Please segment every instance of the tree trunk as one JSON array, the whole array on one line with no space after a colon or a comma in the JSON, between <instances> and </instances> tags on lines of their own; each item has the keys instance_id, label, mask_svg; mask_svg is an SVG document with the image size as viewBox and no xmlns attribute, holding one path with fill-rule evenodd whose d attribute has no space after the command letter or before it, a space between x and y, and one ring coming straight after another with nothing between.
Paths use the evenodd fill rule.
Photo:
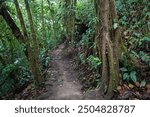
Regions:
<instances>
[{"instance_id":1,"label":"tree trunk","mask_svg":"<svg viewBox=\"0 0 150 117\"><path fill-rule=\"evenodd\" d=\"M54 39L57 39L57 35L55 31L56 29L55 30L55 25L54 18L51 12L51 4L50 0L47 0L48 5L50 13L50 19L52 22L52 27L51 25L52 28Z\"/></svg>"},{"instance_id":2,"label":"tree trunk","mask_svg":"<svg viewBox=\"0 0 150 117\"><path fill-rule=\"evenodd\" d=\"M28 58L29 64L33 78L34 78L34 81L36 85L37 88L39 83L38 76L37 72L40 72L38 71L37 70L35 64L35 57L32 51L32 49L30 45L30 41L29 36L27 32L27 30L25 24L24 19L19 6L18 0L14 0L14 1L16 8L19 20L20 20L21 27L24 35L24 38L28 53Z\"/></svg>"},{"instance_id":3,"label":"tree trunk","mask_svg":"<svg viewBox=\"0 0 150 117\"><path fill-rule=\"evenodd\" d=\"M43 43L43 47L46 48L46 36L45 31L44 18L44 2L45 1L41 0L41 14L42 28L42 37Z\"/></svg>"},{"instance_id":4,"label":"tree trunk","mask_svg":"<svg viewBox=\"0 0 150 117\"><path fill-rule=\"evenodd\" d=\"M116 13L114 0L96 0L95 3L97 3L96 8L96 12L99 19L99 25L97 33L97 39L96 39L99 52L99 57L101 58L102 62L102 71L101 69L102 76L101 81L102 79L102 85L104 93L106 97L106 98L110 98L113 96L113 92L116 88L119 82L119 44L119 28L116 27L114 30L113 25L114 27L114 20L116 21L117 19L117 13ZM115 22L116 23L118 22Z\"/></svg>"},{"instance_id":5,"label":"tree trunk","mask_svg":"<svg viewBox=\"0 0 150 117\"><path fill-rule=\"evenodd\" d=\"M30 8L28 1L29 0L24 0L26 8L29 21L30 25L30 28L32 36L34 47L34 62L33 60L34 64L36 73L35 72L36 76L36 80L38 81L35 82L37 87L40 87L42 84L44 79L43 78L40 68L39 61L39 56L38 58L39 52L39 46L38 41L36 36L36 32L35 31L33 22L31 13Z\"/></svg>"},{"instance_id":6,"label":"tree trunk","mask_svg":"<svg viewBox=\"0 0 150 117\"><path fill-rule=\"evenodd\" d=\"M65 0L65 12L66 10L65 15L65 21L64 19L65 22L66 34L67 44L69 41L73 41L74 33L75 23L74 25L75 21L75 13L76 5L77 1L75 0Z\"/></svg>"},{"instance_id":7,"label":"tree trunk","mask_svg":"<svg viewBox=\"0 0 150 117\"><path fill-rule=\"evenodd\" d=\"M5 6L4 7L1 3L0 6L0 15L2 15L2 16L6 22L7 24L10 28L13 34L16 38L18 41L22 43L23 42L24 44L24 39L23 41L24 38L20 30L15 23L15 22L11 17Z\"/></svg>"}]
</instances>

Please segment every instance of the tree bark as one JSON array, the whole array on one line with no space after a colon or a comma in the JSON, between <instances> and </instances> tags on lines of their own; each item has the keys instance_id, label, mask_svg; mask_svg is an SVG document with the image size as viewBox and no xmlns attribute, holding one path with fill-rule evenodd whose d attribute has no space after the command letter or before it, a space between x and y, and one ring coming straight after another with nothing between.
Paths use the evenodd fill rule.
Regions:
<instances>
[{"instance_id":1,"label":"tree bark","mask_svg":"<svg viewBox=\"0 0 150 117\"><path fill-rule=\"evenodd\" d=\"M51 13L51 4L50 0L47 0L48 5L49 7L50 15L50 19L52 22L52 30L54 35L54 39L57 39L57 36L55 30L55 24L53 15Z\"/></svg>"},{"instance_id":2,"label":"tree bark","mask_svg":"<svg viewBox=\"0 0 150 117\"><path fill-rule=\"evenodd\" d=\"M24 38L20 30L15 23L15 22L10 15L6 8L6 7L1 4L0 7L0 15L3 17L7 24L10 28L13 34L20 43L24 43Z\"/></svg>"},{"instance_id":3,"label":"tree bark","mask_svg":"<svg viewBox=\"0 0 150 117\"><path fill-rule=\"evenodd\" d=\"M69 41L73 41L74 35L75 21L75 12L77 1L75 0L65 0L65 12L66 10L65 17L65 21L64 19L65 23L66 32L66 36L67 44Z\"/></svg>"},{"instance_id":4,"label":"tree bark","mask_svg":"<svg viewBox=\"0 0 150 117\"><path fill-rule=\"evenodd\" d=\"M44 17L44 2L45 1L41 0L41 19L42 23L41 21L42 25L42 32L43 44L44 49L46 46L46 37L45 30Z\"/></svg>"},{"instance_id":5,"label":"tree bark","mask_svg":"<svg viewBox=\"0 0 150 117\"><path fill-rule=\"evenodd\" d=\"M30 12L30 7L28 1L29 0L24 0L26 8L29 21L30 25L30 28L32 36L34 47L34 58L35 56L34 61L35 67L36 71L35 69L36 73L35 72L36 76L37 80L36 78L37 82L36 80L36 86L40 87L42 84L44 79L43 78L40 68L39 61L39 56L38 58L39 54L39 46L38 41L36 36L36 32L35 31L33 22L32 17L31 10Z\"/></svg>"},{"instance_id":6,"label":"tree bark","mask_svg":"<svg viewBox=\"0 0 150 117\"><path fill-rule=\"evenodd\" d=\"M99 52L99 57L101 58L102 62L102 71L101 69L102 77L101 76L102 83L102 87L104 92L104 96L109 99L113 96L113 92L116 88L119 82L119 39L120 37L119 28L115 29L113 28L114 22L112 21L117 20L117 14L115 8L114 0L96 0L95 3L97 3L96 8L97 17L99 18L99 25L97 33L97 39L96 39Z\"/></svg>"},{"instance_id":7,"label":"tree bark","mask_svg":"<svg viewBox=\"0 0 150 117\"><path fill-rule=\"evenodd\" d=\"M36 75L35 77L35 71L36 73L34 66L33 59L34 61L34 56L31 55L33 55L31 46L30 45L30 41L27 31L25 24L25 23L21 10L19 6L18 0L14 0L14 2L17 12L18 16L21 26L24 36L25 43L27 48L28 56L29 65L30 67L33 78L35 79Z\"/></svg>"}]
</instances>

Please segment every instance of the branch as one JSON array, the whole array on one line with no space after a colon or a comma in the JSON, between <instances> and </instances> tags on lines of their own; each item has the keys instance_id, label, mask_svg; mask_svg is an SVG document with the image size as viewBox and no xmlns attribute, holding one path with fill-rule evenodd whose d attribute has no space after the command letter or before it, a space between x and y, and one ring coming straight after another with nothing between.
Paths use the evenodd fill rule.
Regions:
<instances>
[{"instance_id":1,"label":"branch","mask_svg":"<svg viewBox=\"0 0 150 117\"><path fill-rule=\"evenodd\" d=\"M5 6L0 5L0 15L3 17L7 24L10 28L13 34L20 43L22 43L23 42L24 44L24 38L20 30L15 23L15 21L14 21L5 7Z\"/></svg>"}]
</instances>

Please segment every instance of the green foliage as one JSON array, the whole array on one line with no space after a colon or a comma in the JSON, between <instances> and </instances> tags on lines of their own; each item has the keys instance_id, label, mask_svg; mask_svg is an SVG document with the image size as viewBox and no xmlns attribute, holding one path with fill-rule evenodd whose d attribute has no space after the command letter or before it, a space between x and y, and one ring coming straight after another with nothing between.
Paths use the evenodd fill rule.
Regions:
<instances>
[{"instance_id":1,"label":"green foliage","mask_svg":"<svg viewBox=\"0 0 150 117\"><path fill-rule=\"evenodd\" d=\"M117 22L116 24L115 22L113 26L115 30L116 30L118 26Z\"/></svg>"},{"instance_id":2,"label":"green foliage","mask_svg":"<svg viewBox=\"0 0 150 117\"><path fill-rule=\"evenodd\" d=\"M123 67L124 68L120 68L121 72L122 70L123 76L123 80L127 81L128 82L133 81L131 82L135 82L133 83L137 82L137 78L136 71L128 69Z\"/></svg>"},{"instance_id":3,"label":"green foliage","mask_svg":"<svg viewBox=\"0 0 150 117\"><path fill-rule=\"evenodd\" d=\"M28 65L27 55L27 51L25 45L26 44L20 44L14 37L10 29L2 17L0 15L0 97L4 96L10 92L13 92L16 88L20 88L24 85L32 80L30 69ZM43 13L42 10L42 1L40 0L34 1L36 0L30 0L29 3L32 14L35 29L39 43L40 52L39 54L40 64L43 72L47 68L51 59L49 55L49 51L61 43L63 39L62 38L64 34L63 20L62 15L63 17L62 10L63 9L61 6L62 2L58 0L50 0L50 4L46 1L48 0L43 0ZM20 30L21 32L21 28L19 20L17 16L17 12L13 0L5 0L5 3L8 10L11 16ZM31 37L28 19L27 14L25 7L24 1L20 0L18 0L25 23L29 37ZM33 42L31 38L30 40L31 48L33 48ZM42 15L43 17L44 25L42 25Z\"/></svg>"},{"instance_id":4,"label":"green foliage","mask_svg":"<svg viewBox=\"0 0 150 117\"><path fill-rule=\"evenodd\" d=\"M92 56L94 55L90 55L87 59L88 64L92 67L90 68L93 69L93 68L96 69L99 68L97 67L101 65L101 60L97 57Z\"/></svg>"},{"instance_id":5,"label":"green foliage","mask_svg":"<svg viewBox=\"0 0 150 117\"><path fill-rule=\"evenodd\" d=\"M144 87L146 84L146 83L145 79L141 81L140 86L140 87Z\"/></svg>"},{"instance_id":6,"label":"green foliage","mask_svg":"<svg viewBox=\"0 0 150 117\"><path fill-rule=\"evenodd\" d=\"M84 63L85 65L86 61L83 54L79 54L79 59L83 65Z\"/></svg>"},{"instance_id":7,"label":"green foliage","mask_svg":"<svg viewBox=\"0 0 150 117\"><path fill-rule=\"evenodd\" d=\"M0 67L0 92L1 90L0 96L6 95L8 93L16 89L17 88L19 88L26 84L31 78L30 72L27 70L28 68L26 64L28 64L24 61L26 60L17 59L19 60L17 60L12 63L7 64L7 66L5 66ZM0 65L1 66L1 63Z\"/></svg>"},{"instance_id":8,"label":"green foliage","mask_svg":"<svg viewBox=\"0 0 150 117\"><path fill-rule=\"evenodd\" d=\"M119 20L120 26L122 26L125 30L123 31L130 30L131 34L125 36L129 36L128 38L127 45L130 45L130 49L134 49L134 50L138 48L144 48L145 44L149 42L149 30L150 26L149 21L150 16L149 13L149 4L148 0L141 0L143 1L137 0L118 0L116 1L116 5L118 12L119 16Z\"/></svg>"},{"instance_id":9,"label":"green foliage","mask_svg":"<svg viewBox=\"0 0 150 117\"><path fill-rule=\"evenodd\" d=\"M138 53L134 51L131 51L131 55L133 55L136 59L140 59L142 62L146 62L145 63L150 65L150 56L147 55L149 54L144 53L146 52L141 51Z\"/></svg>"},{"instance_id":10,"label":"green foliage","mask_svg":"<svg viewBox=\"0 0 150 117\"><path fill-rule=\"evenodd\" d=\"M129 53L122 53L122 58L120 59L120 63L122 75L124 80L128 82L137 82L138 79L136 69L134 66L134 60L138 59L145 64L150 64L150 57L148 52L144 50L146 44L150 43L150 37L149 33L150 25L150 17L149 6L150 4L148 0L116 0L116 6L118 13L119 17L119 21L113 18L113 29L116 30L120 24L122 30L122 34L129 31L131 33L123 35L123 40L128 49ZM48 67L51 57L49 54L50 50L57 46L65 40L66 31L65 27L67 12L63 1L59 0L50 0L50 4L45 0L43 0L43 15L42 10L41 0L32 0L29 1L37 36L39 43L40 51L39 55L41 67L43 71ZM4 21L0 15L0 96L3 96L16 89L14 88L19 88L28 82L32 80L27 60L26 54L26 48L24 44L19 44L12 34L11 30ZM75 43L79 49L79 58L82 64L87 64L90 70L95 72L95 81L98 85L100 82L100 78L99 69L102 63L98 56L97 47L95 41L96 37L95 37L97 26L100 20L96 17L95 8L92 0L78 0L76 11L72 3L69 7L70 8L69 12L71 16L75 16L78 21L74 22L78 24L75 25L74 40ZM19 21L16 14L17 14L13 0L4 0L9 12L17 25L21 29ZM23 0L19 0L19 4L25 20L25 24L30 37L31 37L29 26L29 24L24 2ZM77 25L83 26L83 33L77 30L80 27ZM145 80L141 80L141 86L145 86L146 82ZM31 38L30 43L33 49L33 42ZM44 22L44 27L42 24L42 15Z\"/></svg>"},{"instance_id":11,"label":"green foliage","mask_svg":"<svg viewBox=\"0 0 150 117\"><path fill-rule=\"evenodd\" d=\"M147 66L149 64L150 64L149 60L150 58L149 54L147 54L146 49L146 43L147 45L150 41L149 28L150 28L149 17L150 19L149 10L149 5L150 5L148 0L116 0L116 7L118 12L119 18L119 23L123 30L121 31L123 32L125 41L124 41L129 53L126 53L126 56L123 52L122 55L121 60L120 60L122 76L124 81L131 82L137 82L137 80L142 80L136 76L139 76L141 75L139 74L137 75L137 72L135 72L139 69L134 66L137 61L139 65L140 64L139 61ZM141 82L141 86L144 86L146 82L147 81L143 80ZM114 22L114 28L116 28L115 24ZM128 32L130 33L125 33Z\"/></svg>"},{"instance_id":12,"label":"green foliage","mask_svg":"<svg viewBox=\"0 0 150 117\"><path fill-rule=\"evenodd\" d=\"M49 64L49 63L52 59L52 58L49 54L48 52L50 52L44 49L42 49L39 56L41 57L39 57L40 59L40 63L42 64L42 68L43 70L48 68Z\"/></svg>"},{"instance_id":13,"label":"green foliage","mask_svg":"<svg viewBox=\"0 0 150 117\"><path fill-rule=\"evenodd\" d=\"M77 16L76 14L77 19L80 19L82 23L83 22L87 24L92 25L94 24L92 23L97 23L98 19L97 21L97 18L95 18L94 7L94 5L92 5L90 0L88 0L85 2L84 0L80 0L79 2L78 0L77 9Z\"/></svg>"},{"instance_id":14,"label":"green foliage","mask_svg":"<svg viewBox=\"0 0 150 117\"><path fill-rule=\"evenodd\" d=\"M9 28L4 20L3 21L1 16L0 19L0 55L0 97L4 96L10 93L12 94L14 94L10 92L12 92L18 88L20 88L24 85L30 80L31 80L31 75L28 67L28 63L24 52L26 51L24 44L20 44L13 36Z\"/></svg>"},{"instance_id":15,"label":"green foliage","mask_svg":"<svg viewBox=\"0 0 150 117\"><path fill-rule=\"evenodd\" d=\"M147 63L150 62L150 56L149 56L142 51L140 51L139 56L140 57L142 61L147 62Z\"/></svg>"},{"instance_id":16,"label":"green foliage","mask_svg":"<svg viewBox=\"0 0 150 117\"><path fill-rule=\"evenodd\" d=\"M116 19L113 19L113 24L114 22L113 27L115 31L118 27L118 24Z\"/></svg>"}]
</instances>

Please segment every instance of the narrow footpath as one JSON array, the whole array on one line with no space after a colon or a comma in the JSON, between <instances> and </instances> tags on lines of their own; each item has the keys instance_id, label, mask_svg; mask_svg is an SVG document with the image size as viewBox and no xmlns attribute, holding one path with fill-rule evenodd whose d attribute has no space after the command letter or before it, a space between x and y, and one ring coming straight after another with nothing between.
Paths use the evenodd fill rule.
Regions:
<instances>
[{"instance_id":1,"label":"narrow footpath","mask_svg":"<svg viewBox=\"0 0 150 117\"><path fill-rule=\"evenodd\" d=\"M51 63L50 62L51 66L49 69L50 78L46 83L46 90L48 91L38 97L38 99L43 99L50 100L48 99L63 100L72 100L77 99L75 100L83 99L83 94L81 90L82 87L80 83L79 82L78 78L79 76L78 72L74 70L74 68L72 64L73 60L64 56L64 44L61 44L58 48L51 53L53 59Z\"/></svg>"},{"instance_id":2,"label":"narrow footpath","mask_svg":"<svg viewBox=\"0 0 150 117\"><path fill-rule=\"evenodd\" d=\"M99 90L90 90L86 92L84 92L80 89L82 89L82 84L80 84L79 79L80 73L78 73L83 71L75 70L75 67L74 60L72 57L66 56L66 53L64 44L61 44L58 48L52 51L52 53L50 53L53 58L51 62L50 63L50 67L48 70L49 78L46 82L46 92L43 93L38 97L35 99L46 100L84 100L90 100L103 99L100 95L100 94Z\"/></svg>"}]
</instances>

